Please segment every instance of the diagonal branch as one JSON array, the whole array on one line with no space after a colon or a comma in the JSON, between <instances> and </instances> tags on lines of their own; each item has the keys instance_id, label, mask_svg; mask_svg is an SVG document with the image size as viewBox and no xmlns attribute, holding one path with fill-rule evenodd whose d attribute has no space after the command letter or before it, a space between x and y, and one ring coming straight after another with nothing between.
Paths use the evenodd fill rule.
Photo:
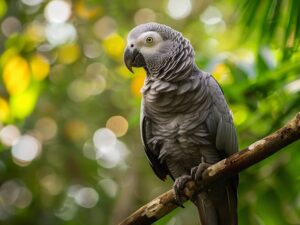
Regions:
<instances>
[{"instance_id":1,"label":"diagonal branch","mask_svg":"<svg viewBox=\"0 0 300 225\"><path fill-rule=\"evenodd\" d=\"M203 174L203 184L201 187L197 187L193 181L187 183L184 192L189 199L192 197L194 192L202 191L218 179L234 175L247 168L259 162L288 145L297 140L300 139L300 111L289 123L272 134L252 144L245 149L222 160L208 168ZM143 206L118 225L149 225L156 221L178 207L175 202L173 192L173 190L169 190L155 199Z\"/></svg>"}]
</instances>

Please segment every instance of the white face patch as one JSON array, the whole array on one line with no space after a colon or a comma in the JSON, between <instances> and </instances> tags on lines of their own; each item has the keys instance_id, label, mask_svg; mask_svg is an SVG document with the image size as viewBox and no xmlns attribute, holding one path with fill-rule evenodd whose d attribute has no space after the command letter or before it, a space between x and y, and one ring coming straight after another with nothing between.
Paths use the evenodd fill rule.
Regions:
<instances>
[{"instance_id":1,"label":"white face patch","mask_svg":"<svg viewBox=\"0 0 300 225\"><path fill-rule=\"evenodd\" d=\"M160 35L156 32L152 31L148 31L143 33L136 39L131 39L129 36L127 42L128 43L128 47L134 46L136 48L143 54L153 54L157 52L160 47L160 46L164 41Z\"/></svg>"}]
</instances>

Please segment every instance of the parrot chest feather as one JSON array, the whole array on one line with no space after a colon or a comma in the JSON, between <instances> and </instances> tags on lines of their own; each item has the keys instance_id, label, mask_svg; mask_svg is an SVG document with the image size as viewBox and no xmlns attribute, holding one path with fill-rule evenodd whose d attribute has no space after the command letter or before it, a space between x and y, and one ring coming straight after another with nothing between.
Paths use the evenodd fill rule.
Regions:
<instances>
[{"instance_id":1,"label":"parrot chest feather","mask_svg":"<svg viewBox=\"0 0 300 225\"><path fill-rule=\"evenodd\" d=\"M172 157L174 160L187 161L186 157L191 158L194 162L195 157L200 159L201 155L199 151L200 146L212 146L212 140L205 124L211 105L209 100L209 96L205 87L205 78L201 78L199 75L176 83L172 83L164 81L146 81L143 89L144 113L152 122L152 138L147 142L154 147L153 149L160 149L155 152L161 160ZM156 146L160 146L160 148L154 148Z\"/></svg>"}]
</instances>

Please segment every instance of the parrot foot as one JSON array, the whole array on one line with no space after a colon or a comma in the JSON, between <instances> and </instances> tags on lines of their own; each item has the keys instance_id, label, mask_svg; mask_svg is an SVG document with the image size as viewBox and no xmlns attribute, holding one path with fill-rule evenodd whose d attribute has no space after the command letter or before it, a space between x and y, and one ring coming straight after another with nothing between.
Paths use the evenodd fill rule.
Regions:
<instances>
[{"instance_id":1,"label":"parrot foot","mask_svg":"<svg viewBox=\"0 0 300 225\"><path fill-rule=\"evenodd\" d=\"M191 171L191 178L197 183L201 183L202 179L202 173L211 165L209 164L204 161L204 157L202 157L201 162L198 166L192 168Z\"/></svg>"},{"instance_id":2,"label":"parrot foot","mask_svg":"<svg viewBox=\"0 0 300 225\"><path fill-rule=\"evenodd\" d=\"M183 207L183 203L186 201L187 197L184 193L185 184L189 181L193 180L192 179L190 175L184 175L182 176L177 178L174 183L173 187L174 191L174 197L177 205Z\"/></svg>"}]
</instances>

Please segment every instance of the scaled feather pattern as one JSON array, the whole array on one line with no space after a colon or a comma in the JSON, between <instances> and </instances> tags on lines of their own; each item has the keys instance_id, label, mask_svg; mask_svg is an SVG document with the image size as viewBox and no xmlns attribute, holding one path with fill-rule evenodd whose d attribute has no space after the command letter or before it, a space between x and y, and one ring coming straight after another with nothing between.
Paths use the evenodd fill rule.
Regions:
<instances>
[{"instance_id":1,"label":"scaled feather pattern","mask_svg":"<svg viewBox=\"0 0 300 225\"><path fill-rule=\"evenodd\" d=\"M127 66L144 67L148 73L141 91L143 95L141 110L141 133L143 144L151 166L158 177L164 180L168 174L175 180L185 175L190 175L191 169L197 167L205 158L205 163L213 164L238 151L237 136L230 111L222 91L219 85L212 75L199 69L194 61L194 51L189 41L179 32L165 25L154 23L138 25L128 34L128 44L124 58ZM193 200L198 208L202 225L226 225L237 224L237 189L238 177L224 180L206 192L201 193Z\"/></svg>"}]
</instances>

